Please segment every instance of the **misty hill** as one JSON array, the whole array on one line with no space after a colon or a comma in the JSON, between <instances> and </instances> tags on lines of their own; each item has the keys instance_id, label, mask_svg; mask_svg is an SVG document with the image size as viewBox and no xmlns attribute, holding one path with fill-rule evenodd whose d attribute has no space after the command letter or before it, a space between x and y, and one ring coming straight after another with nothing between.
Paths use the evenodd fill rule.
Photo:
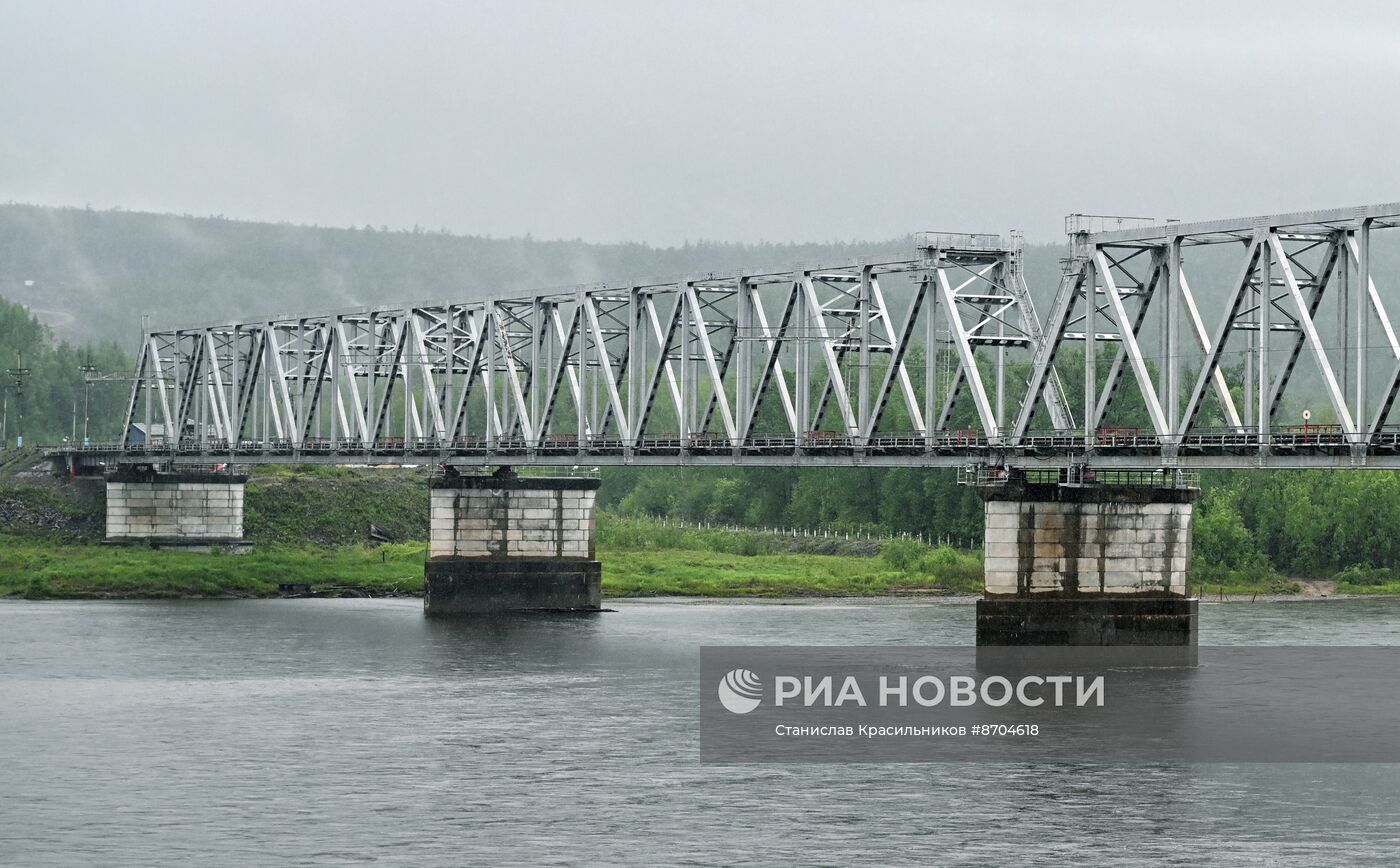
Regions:
<instances>
[{"instance_id":1,"label":"misty hill","mask_svg":"<svg viewBox=\"0 0 1400 868\"><path fill-rule=\"evenodd\" d=\"M114 340L131 347L139 336L141 313L150 313L152 324L172 326L223 318L309 313L360 305L471 298L503 291L748 268L783 269L798 264L837 264L859 256L909 256L914 252L911 238L864 243L756 244L695 243L677 247L461 236L431 230L389 231L367 227L349 229L247 222L216 218L0 204L0 296L25 304L61 338L79 341ZM1028 250L1028 269L1035 285L1053 285L1063 248L1048 244Z\"/></svg>"}]
</instances>

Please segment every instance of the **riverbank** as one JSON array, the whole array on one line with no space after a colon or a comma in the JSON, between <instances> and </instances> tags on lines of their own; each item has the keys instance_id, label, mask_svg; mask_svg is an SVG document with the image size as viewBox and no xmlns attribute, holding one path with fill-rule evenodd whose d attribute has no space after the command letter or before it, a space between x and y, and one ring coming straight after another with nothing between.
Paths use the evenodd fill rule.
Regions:
<instances>
[{"instance_id":1,"label":"riverbank","mask_svg":"<svg viewBox=\"0 0 1400 868\"><path fill-rule=\"evenodd\" d=\"M365 596L421 594L425 545L411 542L379 545L307 546L269 545L244 554L200 553L127 546L57 544L0 536L0 596L74 599L238 597L277 597L280 585L301 585L313 593ZM643 550L605 550L601 552L606 597L826 597L964 594L979 590L966 568L943 573L894 569L879 558L781 553L748 555L701 549L650 548Z\"/></svg>"},{"instance_id":2,"label":"riverbank","mask_svg":"<svg viewBox=\"0 0 1400 868\"><path fill-rule=\"evenodd\" d=\"M281 585L297 585L297 593L325 596L421 596L425 545L414 542L377 545L299 546L272 544L244 554L182 552L141 547L41 542L0 535L0 596L36 599L146 599L275 597ZM915 563L896 569L884 558L776 552L750 555L703 548L700 541L680 539L678 547L606 548L598 554L603 566L604 596L610 599L684 599L793 601L970 598L981 593L980 564L972 554L933 549ZM1291 583L1297 593L1275 593L1276 584L1199 586L1194 589L1204 602L1318 601L1400 595L1400 585L1360 586L1324 581Z\"/></svg>"},{"instance_id":3,"label":"riverbank","mask_svg":"<svg viewBox=\"0 0 1400 868\"><path fill-rule=\"evenodd\" d=\"M198 553L102 545L105 490L100 479L61 481L21 462L0 472L0 596L42 598L185 598L277 596L280 586L296 585L315 595L377 596L421 594L428 509L424 469L258 468L247 486L245 528L253 549L249 554ZM597 541L606 597L613 599L668 597L724 599L878 598L899 599L980 594L982 586L981 552L927 546L910 539L842 539L839 535L798 537L745 530L701 529L599 511ZM1356 582L1317 582L1235 574L1192 583L1203 599L1256 600L1400 594L1400 584L1378 573L1356 573Z\"/></svg>"},{"instance_id":4,"label":"riverbank","mask_svg":"<svg viewBox=\"0 0 1400 868\"><path fill-rule=\"evenodd\" d=\"M247 554L199 553L103 544L105 492L101 479L57 480L36 468L19 466L0 476L0 596L43 598L135 598L262 597L279 595L279 586L296 585L318 595L421 595L428 511L427 471L419 468L365 470L352 468L257 468L246 486L245 531L253 550ZM937 595L980 591L981 553L929 547L904 539L890 541L778 536L746 531L680 528L653 519L620 517L600 510L597 541L607 597L817 597Z\"/></svg>"}]
</instances>

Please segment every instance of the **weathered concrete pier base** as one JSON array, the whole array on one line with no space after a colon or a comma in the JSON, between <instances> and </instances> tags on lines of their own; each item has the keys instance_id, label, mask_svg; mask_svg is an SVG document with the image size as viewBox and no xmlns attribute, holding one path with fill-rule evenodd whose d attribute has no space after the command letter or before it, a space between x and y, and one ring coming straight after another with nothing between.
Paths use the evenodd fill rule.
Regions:
<instances>
[{"instance_id":1,"label":"weathered concrete pier base","mask_svg":"<svg viewBox=\"0 0 1400 868\"><path fill-rule=\"evenodd\" d=\"M431 543L425 570L425 613L429 615L477 615L527 611L598 611L601 607L601 566L595 558L595 493L601 482L595 478L520 477L503 473L495 476L447 476L431 481Z\"/></svg>"},{"instance_id":2,"label":"weathered concrete pier base","mask_svg":"<svg viewBox=\"0 0 1400 868\"><path fill-rule=\"evenodd\" d=\"M1038 484L1014 482L978 486L985 503L985 597L977 602L977 644L987 646L1032 645L1196 645L1198 602L1188 596L1192 509L1199 489L1134 486Z\"/></svg>"},{"instance_id":3,"label":"weathered concrete pier base","mask_svg":"<svg viewBox=\"0 0 1400 868\"><path fill-rule=\"evenodd\" d=\"M149 469L123 467L107 478L106 521L106 543L135 544L193 549L220 547L245 548L243 517L245 476L223 473L174 472L162 473Z\"/></svg>"}]
</instances>

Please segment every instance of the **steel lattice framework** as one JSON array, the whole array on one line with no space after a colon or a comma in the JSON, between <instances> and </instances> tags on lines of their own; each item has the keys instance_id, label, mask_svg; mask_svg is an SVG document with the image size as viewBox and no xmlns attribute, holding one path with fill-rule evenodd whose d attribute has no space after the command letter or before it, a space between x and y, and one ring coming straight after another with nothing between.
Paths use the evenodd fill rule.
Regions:
<instances>
[{"instance_id":1,"label":"steel lattice framework","mask_svg":"<svg viewBox=\"0 0 1400 868\"><path fill-rule=\"evenodd\" d=\"M88 449L97 460L176 462L734 463L1091 465L1109 467L1242 466L1393 466L1400 441L1387 424L1400 384L1400 345L1383 301L1383 288L1400 289L1400 280L1376 281L1372 237L1400 224L1400 204L1188 224L1071 216L1071 252L1043 323L1026 284L1019 242L997 236L925 233L909 259L545 290L469 301L382 307L149 331L144 335L126 420L146 433L146 440ZM1291 383L1318 400L1316 422L1283 425Z\"/></svg>"}]
</instances>

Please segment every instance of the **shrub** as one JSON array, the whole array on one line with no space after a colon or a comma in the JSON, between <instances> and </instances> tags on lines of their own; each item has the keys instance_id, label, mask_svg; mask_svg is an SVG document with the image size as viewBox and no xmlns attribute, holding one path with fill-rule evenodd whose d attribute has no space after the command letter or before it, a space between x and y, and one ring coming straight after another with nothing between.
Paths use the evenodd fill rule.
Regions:
<instances>
[{"instance_id":1,"label":"shrub","mask_svg":"<svg viewBox=\"0 0 1400 868\"><path fill-rule=\"evenodd\" d=\"M961 554L956 550L948 546L940 546L929 553L923 562L924 570L935 573L938 569L960 565L967 560L967 556Z\"/></svg>"},{"instance_id":2,"label":"shrub","mask_svg":"<svg viewBox=\"0 0 1400 868\"><path fill-rule=\"evenodd\" d=\"M735 553L744 556L755 556L771 554L774 550L773 538L754 533L743 533L735 536Z\"/></svg>"},{"instance_id":3,"label":"shrub","mask_svg":"<svg viewBox=\"0 0 1400 868\"><path fill-rule=\"evenodd\" d=\"M886 541L881 547L881 558L891 568L900 572L909 572L920 563L925 547L917 540L905 538L897 538Z\"/></svg>"},{"instance_id":4,"label":"shrub","mask_svg":"<svg viewBox=\"0 0 1400 868\"><path fill-rule=\"evenodd\" d=\"M977 553L965 553L944 545L929 552L921 561L920 568L922 572L932 575L941 586L957 590L977 590L981 588L984 576L981 555Z\"/></svg>"},{"instance_id":5,"label":"shrub","mask_svg":"<svg viewBox=\"0 0 1400 868\"><path fill-rule=\"evenodd\" d=\"M1335 578L1338 582L1360 586L1380 586L1396 581L1391 571L1385 568L1363 567L1359 565L1352 565L1337 574Z\"/></svg>"}]
</instances>

